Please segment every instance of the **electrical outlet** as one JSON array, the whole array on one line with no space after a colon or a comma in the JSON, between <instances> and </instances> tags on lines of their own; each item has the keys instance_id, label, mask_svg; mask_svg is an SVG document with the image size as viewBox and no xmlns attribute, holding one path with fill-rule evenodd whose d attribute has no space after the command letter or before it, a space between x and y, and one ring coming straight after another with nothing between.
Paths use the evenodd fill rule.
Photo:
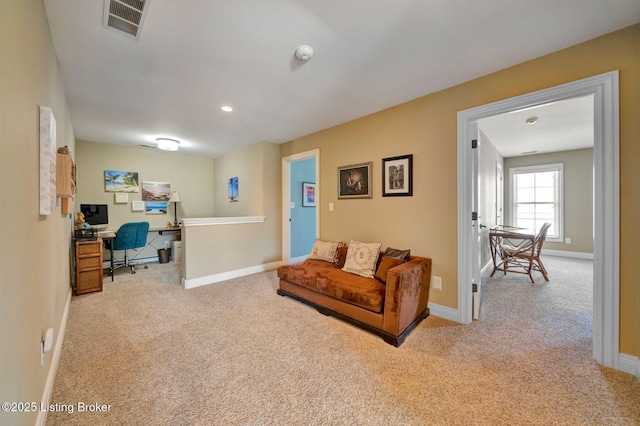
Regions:
<instances>
[{"instance_id":1,"label":"electrical outlet","mask_svg":"<svg viewBox=\"0 0 640 426\"><path fill-rule=\"evenodd\" d=\"M571 241L571 237L566 237L565 240L565 244L571 244L572 240Z\"/></svg>"},{"instance_id":2,"label":"electrical outlet","mask_svg":"<svg viewBox=\"0 0 640 426\"><path fill-rule=\"evenodd\" d=\"M168 241L164 241L164 244L165 248L169 248L170 246L170 242Z\"/></svg>"},{"instance_id":3,"label":"electrical outlet","mask_svg":"<svg viewBox=\"0 0 640 426\"><path fill-rule=\"evenodd\" d=\"M442 281L441 277L436 276L432 276L431 279L431 285L434 290L442 290Z\"/></svg>"}]
</instances>

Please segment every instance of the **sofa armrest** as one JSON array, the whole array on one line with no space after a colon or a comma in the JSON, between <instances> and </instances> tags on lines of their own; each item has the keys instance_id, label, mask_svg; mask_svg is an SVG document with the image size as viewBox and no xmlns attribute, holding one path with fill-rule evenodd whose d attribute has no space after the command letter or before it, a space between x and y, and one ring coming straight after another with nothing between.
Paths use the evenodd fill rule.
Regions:
<instances>
[{"instance_id":1,"label":"sofa armrest","mask_svg":"<svg viewBox=\"0 0 640 426\"><path fill-rule=\"evenodd\" d=\"M387 277L383 325L384 331L395 336L399 335L421 314L427 309L431 274L431 258L413 257L410 261L397 266L388 271Z\"/></svg>"}]
</instances>

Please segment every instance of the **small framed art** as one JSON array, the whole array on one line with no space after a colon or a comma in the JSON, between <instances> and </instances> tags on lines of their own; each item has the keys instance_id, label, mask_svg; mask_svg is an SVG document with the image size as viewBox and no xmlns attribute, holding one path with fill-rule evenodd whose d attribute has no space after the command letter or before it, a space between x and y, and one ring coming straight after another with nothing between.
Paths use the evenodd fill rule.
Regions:
<instances>
[{"instance_id":1,"label":"small framed art","mask_svg":"<svg viewBox=\"0 0 640 426\"><path fill-rule=\"evenodd\" d=\"M371 185L371 180L372 162L367 162L353 165L338 167L338 199L365 198L372 198Z\"/></svg>"},{"instance_id":2,"label":"small framed art","mask_svg":"<svg viewBox=\"0 0 640 426\"><path fill-rule=\"evenodd\" d=\"M118 193L114 194L114 203L117 204L124 204L128 203L128 194L126 193Z\"/></svg>"},{"instance_id":3,"label":"small framed art","mask_svg":"<svg viewBox=\"0 0 640 426\"><path fill-rule=\"evenodd\" d=\"M316 187L315 183L311 183L303 182L302 185L302 207L316 207Z\"/></svg>"},{"instance_id":4,"label":"small framed art","mask_svg":"<svg viewBox=\"0 0 640 426\"><path fill-rule=\"evenodd\" d=\"M387 158L382 159L382 172L383 178L382 193L383 197L392 196L412 196L412 154Z\"/></svg>"}]
</instances>

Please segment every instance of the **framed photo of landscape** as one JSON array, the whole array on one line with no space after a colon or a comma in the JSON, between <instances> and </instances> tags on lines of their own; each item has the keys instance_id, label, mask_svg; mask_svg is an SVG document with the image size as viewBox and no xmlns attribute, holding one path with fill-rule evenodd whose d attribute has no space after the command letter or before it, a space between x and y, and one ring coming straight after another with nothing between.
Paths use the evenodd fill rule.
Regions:
<instances>
[{"instance_id":1,"label":"framed photo of landscape","mask_svg":"<svg viewBox=\"0 0 640 426\"><path fill-rule=\"evenodd\" d=\"M111 170L104 170L104 178L105 192L118 192L137 193L139 192L138 173L134 172Z\"/></svg>"},{"instance_id":2,"label":"framed photo of landscape","mask_svg":"<svg viewBox=\"0 0 640 426\"><path fill-rule=\"evenodd\" d=\"M349 199L372 198L372 187L371 183L372 169L372 162L367 162L353 165L338 167L338 199Z\"/></svg>"},{"instance_id":3,"label":"framed photo of landscape","mask_svg":"<svg viewBox=\"0 0 640 426\"><path fill-rule=\"evenodd\" d=\"M382 159L382 180L383 178L382 193L383 197L394 196L412 196L412 154L387 158Z\"/></svg>"}]
</instances>

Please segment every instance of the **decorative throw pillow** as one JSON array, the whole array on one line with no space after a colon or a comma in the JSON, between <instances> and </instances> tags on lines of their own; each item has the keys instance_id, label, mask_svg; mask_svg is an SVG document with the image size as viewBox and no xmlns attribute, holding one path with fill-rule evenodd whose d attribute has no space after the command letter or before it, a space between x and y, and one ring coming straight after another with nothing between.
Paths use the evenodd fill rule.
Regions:
<instances>
[{"instance_id":1,"label":"decorative throw pillow","mask_svg":"<svg viewBox=\"0 0 640 426\"><path fill-rule=\"evenodd\" d=\"M348 248L348 246L344 243L338 247L336 258L337 256L337 261L336 263L337 267L341 269L344 267L346 259Z\"/></svg>"},{"instance_id":2,"label":"decorative throw pillow","mask_svg":"<svg viewBox=\"0 0 640 426\"><path fill-rule=\"evenodd\" d=\"M402 260L384 255L381 260L375 274L375 278L382 282L386 284L388 270L406 262Z\"/></svg>"},{"instance_id":3,"label":"decorative throw pillow","mask_svg":"<svg viewBox=\"0 0 640 426\"><path fill-rule=\"evenodd\" d=\"M310 255L309 253L308 259L320 260L333 263L337 263L337 251L338 247L344 244L344 242L329 242L316 239L313 246Z\"/></svg>"},{"instance_id":4,"label":"decorative throw pillow","mask_svg":"<svg viewBox=\"0 0 640 426\"><path fill-rule=\"evenodd\" d=\"M348 246L347 254L345 264L342 270L351 273L365 277L370 278L374 277L375 269L381 246L381 243L365 243L351 240Z\"/></svg>"},{"instance_id":5,"label":"decorative throw pillow","mask_svg":"<svg viewBox=\"0 0 640 426\"><path fill-rule=\"evenodd\" d=\"M388 246L384 253L384 256L386 256L398 259L405 261L405 262L410 260L410 249L404 250L396 249L389 247Z\"/></svg>"}]
</instances>

